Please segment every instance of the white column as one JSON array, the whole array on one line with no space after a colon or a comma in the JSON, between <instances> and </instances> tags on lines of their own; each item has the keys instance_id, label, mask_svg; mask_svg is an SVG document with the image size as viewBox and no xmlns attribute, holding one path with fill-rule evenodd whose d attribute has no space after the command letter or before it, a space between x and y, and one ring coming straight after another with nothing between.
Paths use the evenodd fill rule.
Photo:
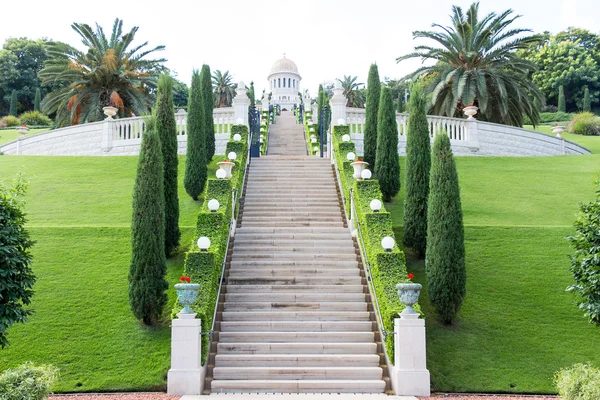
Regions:
<instances>
[{"instance_id":1,"label":"white column","mask_svg":"<svg viewBox=\"0 0 600 400\"><path fill-rule=\"evenodd\" d=\"M343 90L342 86L340 82L336 80L333 92L334 94L330 101L332 113L332 118L331 125L334 126L340 125L339 120L343 119L345 124L347 117L347 112L346 108L347 100L343 94Z\"/></svg>"},{"instance_id":2,"label":"white column","mask_svg":"<svg viewBox=\"0 0 600 400\"><path fill-rule=\"evenodd\" d=\"M234 117L237 124L240 119L242 120L242 124L248 126L248 108L250 105L250 100L246 94L244 82L240 81L236 90L237 96L233 99Z\"/></svg>"},{"instance_id":3,"label":"white column","mask_svg":"<svg viewBox=\"0 0 600 400\"><path fill-rule=\"evenodd\" d=\"M204 384L204 371L201 365L201 320L195 318L196 314L177 314L179 319L173 319L172 324L171 357L171 367L168 373L167 391L169 395L199 395L202 393Z\"/></svg>"},{"instance_id":4,"label":"white column","mask_svg":"<svg viewBox=\"0 0 600 400\"><path fill-rule=\"evenodd\" d=\"M113 136L114 128L116 121L110 117L104 119L102 126L102 137L101 146L102 152L106 153L110 151L112 147Z\"/></svg>"},{"instance_id":5,"label":"white column","mask_svg":"<svg viewBox=\"0 0 600 400\"><path fill-rule=\"evenodd\" d=\"M395 319L395 333L394 337L395 345L395 365L392 371L395 390L397 395L406 396L430 396L430 377L429 372L426 368L425 322L423 319L419 319L419 314L401 314L401 318Z\"/></svg>"},{"instance_id":6,"label":"white column","mask_svg":"<svg viewBox=\"0 0 600 400\"><path fill-rule=\"evenodd\" d=\"M474 119L470 120L467 120L466 123L467 136L468 146L471 150L476 149L478 150L480 147L478 132L478 121Z\"/></svg>"}]
</instances>

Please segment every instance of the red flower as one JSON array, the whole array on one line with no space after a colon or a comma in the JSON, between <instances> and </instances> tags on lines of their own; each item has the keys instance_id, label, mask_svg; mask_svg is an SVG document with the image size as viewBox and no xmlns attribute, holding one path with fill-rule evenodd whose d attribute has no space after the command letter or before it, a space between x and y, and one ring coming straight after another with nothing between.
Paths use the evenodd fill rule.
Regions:
<instances>
[{"instance_id":1,"label":"red flower","mask_svg":"<svg viewBox=\"0 0 600 400\"><path fill-rule=\"evenodd\" d=\"M414 278L414 274L410 273L408 275L408 279L411 280Z\"/></svg>"},{"instance_id":2,"label":"red flower","mask_svg":"<svg viewBox=\"0 0 600 400\"><path fill-rule=\"evenodd\" d=\"M556 127L557 126L560 124L556 123Z\"/></svg>"},{"instance_id":3,"label":"red flower","mask_svg":"<svg viewBox=\"0 0 600 400\"><path fill-rule=\"evenodd\" d=\"M468 104L469 107L472 107L474 105L472 104Z\"/></svg>"},{"instance_id":4,"label":"red flower","mask_svg":"<svg viewBox=\"0 0 600 400\"><path fill-rule=\"evenodd\" d=\"M28 125L24 124L23 123L22 128L26 128L27 126Z\"/></svg>"},{"instance_id":5,"label":"red flower","mask_svg":"<svg viewBox=\"0 0 600 400\"><path fill-rule=\"evenodd\" d=\"M191 279L189 277L183 276L181 278L180 276L180 281L190 283Z\"/></svg>"},{"instance_id":6,"label":"red flower","mask_svg":"<svg viewBox=\"0 0 600 400\"><path fill-rule=\"evenodd\" d=\"M360 162L364 161L363 160L363 158L359 157L358 160Z\"/></svg>"}]
</instances>

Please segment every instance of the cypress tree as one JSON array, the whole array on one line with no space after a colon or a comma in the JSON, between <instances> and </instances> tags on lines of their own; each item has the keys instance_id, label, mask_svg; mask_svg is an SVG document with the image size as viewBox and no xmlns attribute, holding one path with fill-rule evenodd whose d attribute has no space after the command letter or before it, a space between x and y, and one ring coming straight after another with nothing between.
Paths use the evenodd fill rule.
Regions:
<instances>
[{"instance_id":1,"label":"cypress tree","mask_svg":"<svg viewBox=\"0 0 600 400\"><path fill-rule=\"evenodd\" d=\"M591 104L590 99L589 88L586 86L585 85L584 91L583 110L585 112L591 112Z\"/></svg>"},{"instance_id":2,"label":"cypress tree","mask_svg":"<svg viewBox=\"0 0 600 400\"><path fill-rule=\"evenodd\" d=\"M173 80L168 74L164 74L159 77L156 105L156 129L160 140L162 152L164 168L164 191L165 213L165 255L168 256L179 245L180 233L178 224L179 218L178 183L178 154L177 131L174 113L173 94Z\"/></svg>"},{"instance_id":3,"label":"cypress tree","mask_svg":"<svg viewBox=\"0 0 600 400\"><path fill-rule=\"evenodd\" d=\"M9 115L14 116L18 115L17 114L17 94L16 90L13 90L11 94L10 102Z\"/></svg>"},{"instance_id":4,"label":"cypress tree","mask_svg":"<svg viewBox=\"0 0 600 400\"><path fill-rule=\"evenodd\" d=\"M206 164L209 164L214 156L215 150L215 138L213 112L214 106L214 102L211 71L209 65L203 64L200 75L201 85L202 119L203 123L202 128L202 138L206 154L205 155L205 160ZM252 94L254 94L253 82L251 85Z\"/></svg>"},{"instance_id":5,"label":"cypress tree","mask_svg":"<svg viewBox=\"0 0 600 400\"><path fill-rule=\"evenodd\" d=\"M464 235L461 204L458 177L449 139L446 134L438 134L434 142L430 181L430 192L428 205L427 222L428 226L427 232L426 268L429 297L441 321L446 324L452 323L461 305L466 293L466 281Z\"/></svg>"},{"instance_id":6,"label":"cypress tree","mask_svg":"<svg viewBox=\"0 0 600 400\"><path fill-rule=\"evenodd\" d=\"M398 151L398 137L396 117L390 88L383 87L381 91L378 114L378 128L376 158L374 173L379 182L384 201L388 202L400 191L400 169Z\"/></svg>"},{"instance_id":7,"label":"cypress tree","mask_svg":"<svg viewBox=\"0 0 600 400\"><path fill-rule=\"evenodd\" d=\"M566 112L566 106L564 90L564 86L562 84L559 88L558 103L558 111L562 112Z\"/></svg>"},{"instance_id":8,"label":"cypress tree","mask_svg":"<svg viewBox=\"0 0 600 400\"><path fill-rule=\"evenodd\" d=\"M365 119L364 136L364 161L369 163L373 167L376 163L377 141L377 124L379 103L381 92L381 85L378 72L378 68L376 64L371 64L369 71L367 86L366 121Z\"/></svg>"},{"instance_id":9,"label":"cypress tree","mask_svg":"<svg viewBox=\"0 0 600 400\"><path fill-rule=\"evenodd\" d=\"M207 170L205 158L205 148L202 135L202 130L203 122L202 116L203 112L201 99L202 86L199 72L194 69L189 95L187 121L187 144L186 161L184 179L184 186L188 194L196 201L204 189L207 177Z\"/></svg>"},{"instance_id":10,"label":"cypress tree","mask_svg":"<svg viewBox=\"0 0 600 400\"><path fill-rule=\"evenodd\" d=\"M406 194L404 204L404 244L413 249L420 258L425 256L427 231L427 204L429 192L429 179L431 159L430 137L426 113L426 96L421 85L414 85L411 91L412 95L409 104L409 110L408 131L406 149L406 179L405 188Z\"/></svg>"},{"instance_id":11,"label":"cypress tree","mask_svg":"<svg viewBox=\"0 0 600 400\"><path fill-rule=\"evenodd\" d=\"M40 88L36 88L36 90L34 100L34 111L40 112L41 94Z\"/></svg>"},{"instance_id":12,"label":"cypress tree","mask_svg":"<svg viewBox=\"0 0 600 400\"><path fill-rule=\"evenodd\" d=\"M320 118L321 118L320 114L324 103L324 96L323 98L324 92L323 87L320 83L318 90L317 103L317 110L318 116L317 114L316 120L320 123L321 123ZM314 117L313 115L313 120L315 120Z\"/></svg>"},{"instance_id":13,"label":"cypress tree","mask_svg":"<svg viewBox=\"0 0 600 400\"><path fill-rule=\"evenodd\" d=\"M156 130L154 119L150 119L147 123L146 132L143 134L133 195L133 206L131 236L132 255L129 276L129 297L130 305L134 315L148 325L157 321L160 317L167 300L165 291L168 286L166 281L165 235L163 164L160 139Z\"/></svg>"}]
</instances>

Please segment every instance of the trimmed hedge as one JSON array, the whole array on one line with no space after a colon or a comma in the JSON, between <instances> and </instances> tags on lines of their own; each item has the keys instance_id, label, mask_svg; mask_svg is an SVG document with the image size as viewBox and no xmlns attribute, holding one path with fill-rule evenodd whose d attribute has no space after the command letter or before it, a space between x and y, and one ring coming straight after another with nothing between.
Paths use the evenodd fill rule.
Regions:
<instances>
[{"instance_id":1,"label":"trimmed hedge","mask_svg":"<svg viewBox=\"0 0 600 400\"><path fill-rule=\"evenodd\" d=\"M310 155L316 155L320 153L320 144L319 129L318 124L307 124L308 119L306 117L303 122L304 128L305 136ZM311 142L311 135L313 135L316 137L317 141L314 143ZM314 132L310 132L310 128L314 128ZM315 146L319 149L314 150Z\"/></svg>"}]
</instances>

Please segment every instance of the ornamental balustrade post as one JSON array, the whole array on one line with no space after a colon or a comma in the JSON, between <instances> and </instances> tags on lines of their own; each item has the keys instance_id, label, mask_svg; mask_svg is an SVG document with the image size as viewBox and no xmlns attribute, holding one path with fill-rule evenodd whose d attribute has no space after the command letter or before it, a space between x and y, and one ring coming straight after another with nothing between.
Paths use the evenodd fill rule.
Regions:
<instances>
[{"instance_id":1,"label":"ornamental balustrade post","mask_svg":"<svg viewBox=\"0 0 600 400\"><path fill-rule=\"evenodd\" d=\"M333 91L334 94L330 100L332 115L331 122L332 126L342 125L346 125L347 115L347 107L346 109L347 100L346 96L344 96L341 82L336 80Z\"/></svg>"},{"instance_id":2,"label":"ornamental balustrade post","mask_svg":"<svg viewBox=\"0 0 600 400\"><path fill-rule=\"evenodd\" d=\"M466 133L468 143L468 147L472 150L480 148L479 142L478 131L478 121L474 117L477 113L478 107L471 105L469 105L463 109L463 113L468 117L466 123Z\"/></svg>"},{"instance_id":3,"label":"ornamental balustrade post","mask_svg":"<svg viewBox=\"0 0 600 400\"><path fill-rule=\"evenodd\" d=\"M101 150L105 153L109 152L112 148L112 144L115 127L117 122L110 116L106 116L108 117L103 120L102 127L102 131Z\"/></svg>"},{"instance_id":4,"label":"ornamental balustrade post","mask_svg":"<svg viewBox=\"0 0 600 400\"><path fill-rule=\"evenodd\" d=\"M411 314L402 312L399 318L395 319L394 335L395 347L395 363L392 374L396 394L402 396L430 396L430 375L426 367L425 321L419 318L419 313Z\"/></svg>"},{"instance_id":5,"label":"ornamental balustrade post","mask_svg":"<svg viewBox=\"0 0 600 400\"><path fill-rule=\"evenodd\" d=\"M234 117L237 124L242 124L248 126L248 109L250 105L250 100L247 95L245 86L243 81L240 81L236 90L237 96L233 99Z\"/></svg>"}]
</instances>

